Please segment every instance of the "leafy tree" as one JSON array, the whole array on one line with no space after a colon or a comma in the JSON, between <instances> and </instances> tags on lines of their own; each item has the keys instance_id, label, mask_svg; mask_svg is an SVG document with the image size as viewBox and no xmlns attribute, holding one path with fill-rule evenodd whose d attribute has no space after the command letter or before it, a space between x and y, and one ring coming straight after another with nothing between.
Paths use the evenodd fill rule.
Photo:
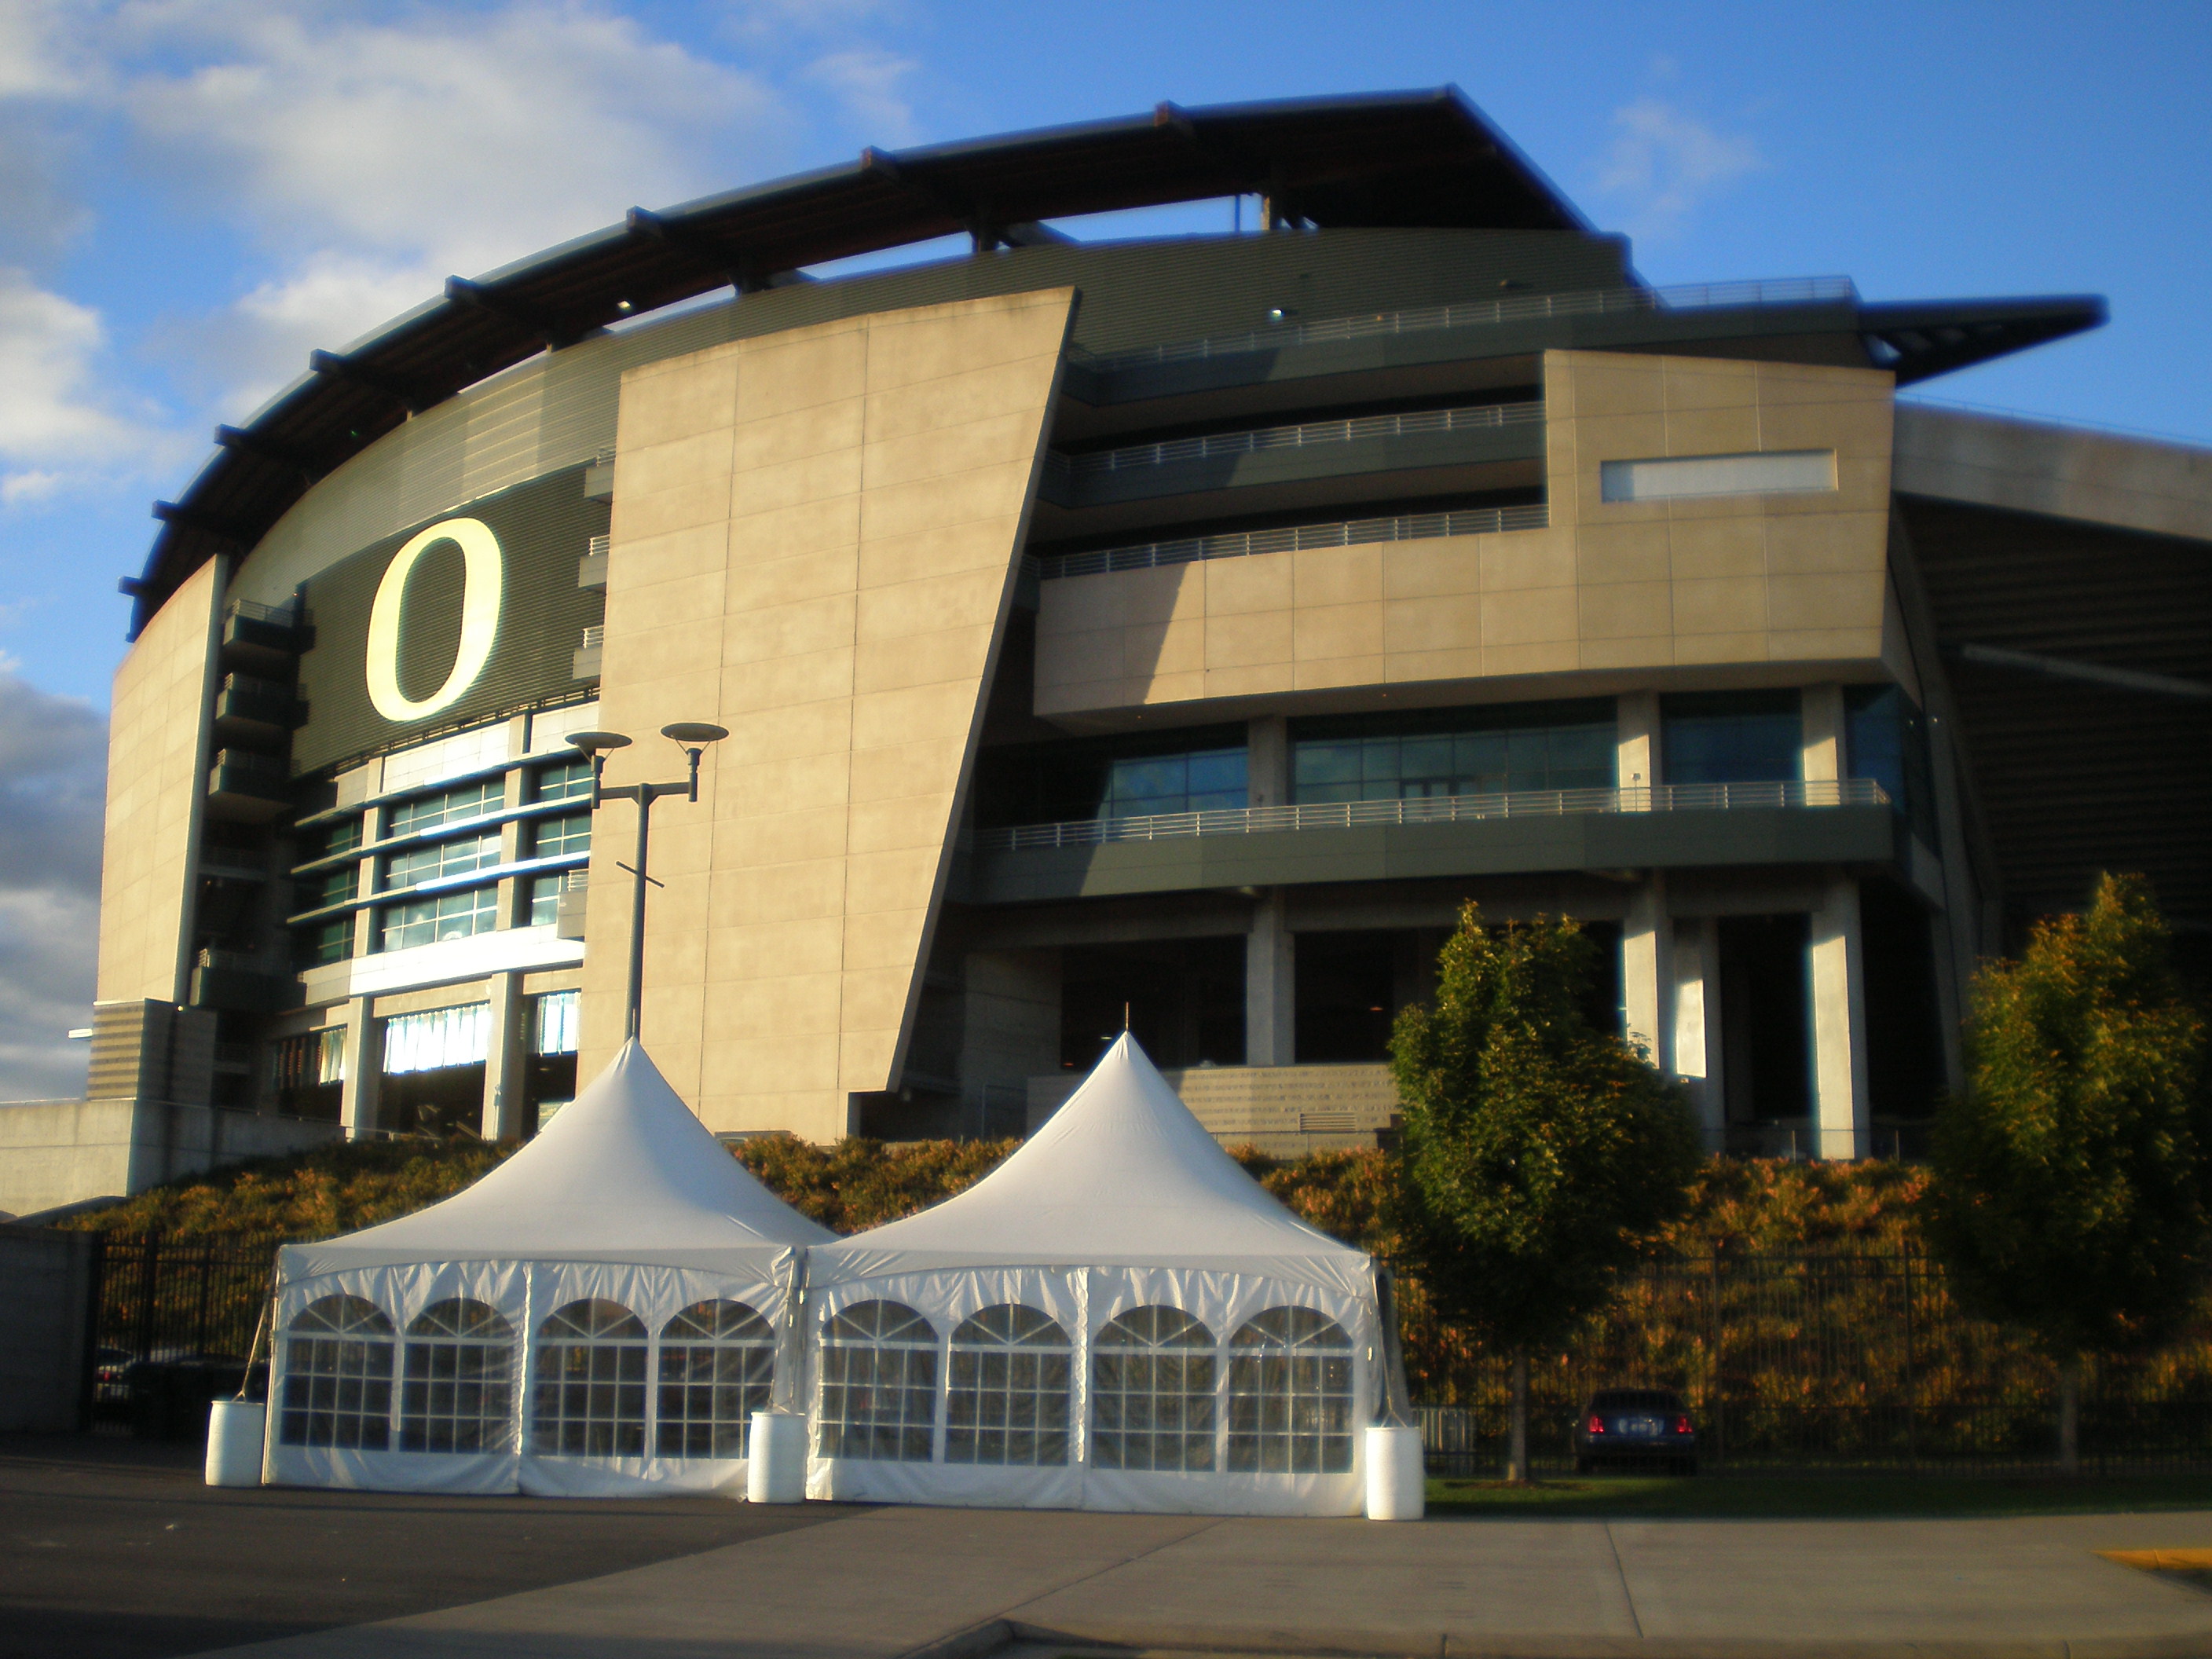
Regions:
<instances>
[{"instance_id":1,"label":"leafy tree","mask_svg":"<svg viewBox=\"0 0 2212 1659\"><path fill-rule=\"evenodd\" d=\"M1621 1037L1595 1029L1583 1012L1596 967L1595 949L1577 924L1562 917L1487 931L1470 902L1441 955L1435 1006L1409 1007L1400 1015L1391 1041L1393 1072L1406 1109L1400 1148L1401 1231L1420 1284L1440 1314L1465 1323L1513 1357L1508 1479L1527 1479L1528 1351L1558 1345L1610 1294L1617 1272L1634 1260L1645 1239L1681 1212L1700 1158L1698 1136L1683 1096Z\"/></svg>"},{"instance_id":2,"label":"leafy tree","mask_svg":"<svg viewBox=\"0 0 2212 1659\"><path fill-rule=\"evenodd\" d=\"M2168 932L2141 877L2102 877L2088 911L2039 922L2020 960L1996 962L1975 979L1968 1025L1969 1089L1942 1107L1936 1127L1929 1231L1972 1309L2027 1332L2061 1366L2059 1448L2062 1468L2077 1472L2079 1382L2083 1356L2145 1351L2169 1342L2200 1295L2212 1253L2212 1115L2204 1022L2186 1000L2172 964Z\"/></svg>"}]
</instances>

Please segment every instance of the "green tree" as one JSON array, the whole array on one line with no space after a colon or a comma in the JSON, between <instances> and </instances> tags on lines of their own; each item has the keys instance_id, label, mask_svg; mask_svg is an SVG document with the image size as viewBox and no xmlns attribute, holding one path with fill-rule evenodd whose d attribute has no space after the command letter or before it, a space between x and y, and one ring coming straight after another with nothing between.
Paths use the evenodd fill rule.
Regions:
<instances>
[{"instance_id":1,"label":"green tree","mask_svg":"<svg viewBox=\"0 0 2212 1659\"><path fill-rule=\"evenodd\" d=\"M1935 1130L1929 1231L1972 1310L2026 1331L2062 1368L2058 1434L2061 1467L2077 1472L2079 1389L2083 1357L2144 1351L2169 1342L2201 1295L2212 1246L2212 1121L2204 1022L2185 997L2172 967L2167 930L2141 877L2102 877L2088 911L2039 922L2020 960L1993 963L1974 980L1968 1025L1968 1090L1942 1106Z\"/></svg>"},{"instance_id":2,"label":"green tree","mask_svg":"<svg viewBox=\"0 0 2212 1659\"><path fill-rule=\"evenodd\" d=\"M1471 902L1439 957L1436 1001L1401 1013L1391 1040L1393 1073L1405 1107L1397 1188L1408 1261L1439 1314L1466 1325L1513 1358L1508 1479L1527 1479L1528 1352L1559 1345L1610 1294L1615 1277L1653 1233L1680 1213L1700 1159L1698 1136L1683 1096L1620 1036L1595 1029L1584 1012L1597 968L1595 949L1577 923L1564 918L1486 930Z\"/></svg>"}]
</instances>

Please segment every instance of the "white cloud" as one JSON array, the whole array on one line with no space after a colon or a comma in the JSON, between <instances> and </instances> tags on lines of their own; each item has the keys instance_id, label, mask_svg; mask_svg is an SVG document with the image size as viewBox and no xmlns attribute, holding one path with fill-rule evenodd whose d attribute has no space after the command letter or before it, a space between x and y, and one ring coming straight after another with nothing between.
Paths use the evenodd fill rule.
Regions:
<instances>
[{"instance_id":1,"label":"white cloud","mask_svg":"<svg viewBox=\"0 0 2212 1659\"><path fill-rule=\"evenodd\" d=\"M0 653L0 1099L61 1098L82 1093L86 1056L83 1045L67 1042L66 1030L88 1024L93 988L105 782L106 723L88 702L43 693L17 678Z\"/></svg>"},{"instance_id":2,"label":"white cloud","mask_svg":"<svg viewBox=\"0 0 2212 1659\"><path fill-rule=\"evenodd\" d=\"M103 388L98 370L106 342L100 313L42 288L21 267L0 266L0 503L13 505L41 500L82 480L130 473L168 457L169 441L149 417L152 411L117 407L118 400Z\"/></svg>"},{"instance_id":3,"label":"white cloud","mask_svg":"<svg viewBox=\"0 0 2212 1659\"><path fill-rule=\"evenodd\" d=\"M921 67L914 61L874 47L861 47L825 54L807 66L804 78L830 91L849 119L886 149L914 143L916 127L913 106L902 90L902 83Z\"/></svg>"},{"instance_id":4,"label":"white cloud","mask_svg":"<svg viewBox=\"0 0 2212 1659\"><path fill-rule=\"evenodd\" d=\"M310 346L336 347L437 294L447 274L476 275L613 222L631 204L662 205L763 171L763 153L775 149L782 103L761 79L649 35L636 21L583 5L521 3L493 11L416 11L397 21L339 21L313 7L184 5L162 11L153 27L191 66L137 76L122 95L130 119L176 189L239 221L274 264L208 341L251 382L229 392L234 404L292 378Z\"/></svg>"},{"instance_id":5,"label":"white cloud","mask_svg":"<svg viewBox=\"0 0 2212 1659\"><path fill-rule=\"evenodd\" d=\"M1622 199L1629 214L1629 229L1639 237L1663 237L1676 232L1700 204L1734 180L1766 166L1755 142L1747 136L1723 134L1697 118L1661 100L1646 97L1616 112L1614 120L1618 133L1598 179L1598 190Z\"/></svg>"}]
</instances>

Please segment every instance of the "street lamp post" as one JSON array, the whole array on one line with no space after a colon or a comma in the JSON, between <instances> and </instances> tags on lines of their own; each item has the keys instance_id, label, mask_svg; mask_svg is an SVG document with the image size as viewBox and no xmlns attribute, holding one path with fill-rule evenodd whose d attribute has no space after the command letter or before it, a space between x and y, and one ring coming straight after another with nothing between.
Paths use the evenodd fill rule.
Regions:
<instances>
[{"instance_id":1,"label":"street lamp post","mask_svg":"<svg viewBox=\"0 0 2212 1659\"><path fill-rule=\"evenodd\" d=\"M687 780L609 787L603 786L603 774L608 753L632 744L629 736L614 732L587 731L567 734L567 741L590 760L592 769L592 806L595 811L605 799L624 799L635 801L638 807L633 901L626 996L626 1036L631 1040L641 1037L641 991L650 813L654 799L680 794L696 803L701 757L706 746L729 736L726 728L707 723L681 722L663 726L661 733L685 749L689 763Z\"/></svg>"}]
</instances>

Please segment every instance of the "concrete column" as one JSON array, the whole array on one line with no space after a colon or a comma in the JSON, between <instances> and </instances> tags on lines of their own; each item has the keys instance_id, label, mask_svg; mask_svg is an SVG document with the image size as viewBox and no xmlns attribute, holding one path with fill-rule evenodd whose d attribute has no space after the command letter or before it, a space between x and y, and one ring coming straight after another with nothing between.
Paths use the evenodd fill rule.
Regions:
<instances>
[{"instance_id":1,"label":"concrete column","mask_svg":"<svg viewBox=\"0 0 2212 1659\"><path fill-rule=\"evenodd\" d=\"M1724 1152L1726 1121L1724 1048L1721 1031L1722 1008L1717 918L1705 917L1677 921L1674 935L1674 1073L1689 1090L1707 1151Z\"/></svg>"},{"instance_id":2,"label":"concrete column","mask_svg":"<svg viewBox=\"0 0 2212 1659\"><path fill-rule=\"evenodd\" d=\"M498 884L497 912L501 927L518 927L529 925L527 879L507 876ZM501 863L512 865L526 856L526 820L510 818L501 826ZM503 806L510 811L523 805L528 769L516 766L503 775ZM510 722L510 750L517 755L525 746L522 731L526 728L526 718L520 717ZM488 1086L487 1112L490 1097Z\"/></svg>"},{"instance_id":3,"label":"concrete column","mask_svg":"<svg viewBox=\"0 0 2212 1659\"><path fill-rule=\"evenodd\" d=\"M377 912L373 907L364 906L354 913L354 955L357 957L372 954L376 944ZM356 881L356 897L366 898L376 892L379 858L367 855L358 862ZM384 838L386 807L374 806L365 809L362 822L362 844L372 845Z\"/></svg>"},{"instance_id":4,"label":"concrete column","mask_svg":"<svg viewBox=\"0 0 2212 1659\"><path fill-rule=\"evenodd\" d=\"M1663 1074L1674 1074L1673 1046L1674 963L1671 921L1667 911L1663 872L1651 872L1631 901L1622 934L1622 971L1626 1037L1632 1046L1638 1048Z\"/></svg>"},{"instance_id":5,"label":"concrete column","mask_svg":"<svg viewBox=\"0 0 2212 1659\"><path fill-rule=\"evenodd\" d=\"M1248 802L1252 806L1273 806L1291 804L1291 769L1285 718L1278 714L1253 719L1248 726Z\"/></svg>"},{"instance_id":6,"label":"concrete column","mask_svg":"<svg viewBox=\"0 0 2212 1659\"><path fill-rule=\"evenodd\" d=\"M1617 699L1617 784L1622 790L1640 790L1660 783L1662 775L1661 727L1658 694L1647 691L1624 694ZM1648 810L1648 804L1632 798L1623 804L1630 810Z\"/></svg>"},{"instance_id":7,"label":"concrete column","mask_svg":"<svg viewBox=\"0 0 2212 1659\"><path fill-rule=\"evenodd\" d=\"M1295 937L1287 927L1285 890L1279 887L1264 890L1255 906L1247 956L1247 1066L1291 1066L1295 1059Z\"/></svg>"},{"instance_id":8,"label":"concrete column","mask_svg":"<svg viewBox=\"0 0 2212 1659\"><path fill-rule=\"evenodd\" d=\"M1815 1139L1820 1158L1845 1161L1869 1156L1872 1150L1865 1030L1863 949L1858 887L1850 875L1836 871L1828 878L1821 906L1811 915L1809 973L1814 1057Z\"/></svg>"},{"instance_id":9,"label":"concrete column","mask_svg":"<svg viewBox=\"0 0 2212 1659\"><path fill-rule=\"evenodd\" d=\"M492 975L487 981L491 1020L488 1036L481 1133L486 1139L519 1139L525 1132L525 1108L531 1002L521 994L522 975L516 970Z\"/></svg>"},{"instance_id":10,"label":"concrete column","mask_svg":"<svg viewBox=\"0 0 2212 1659\"><path fill-rule=\"evenodd\" d=\"M342 1090L340 1118L344 1139L358 1139L378 1127L382 1069L382 1027L373 1015L371 997L356 995L349 1003L343 1053L344 1075Z\"/></svg>"},{"instance_id":11,"label":"concrete column","mask_svg":"<svg viewBox=\"0 0 2212 1659\"><path fill-rule=\"evenodd\" d=\"M1808 783L1834 781L1845 776L1845 720L1842 685L1825 684L1805 687L1801 693L1801 777Z\"/></svg>"}]
</instances>

